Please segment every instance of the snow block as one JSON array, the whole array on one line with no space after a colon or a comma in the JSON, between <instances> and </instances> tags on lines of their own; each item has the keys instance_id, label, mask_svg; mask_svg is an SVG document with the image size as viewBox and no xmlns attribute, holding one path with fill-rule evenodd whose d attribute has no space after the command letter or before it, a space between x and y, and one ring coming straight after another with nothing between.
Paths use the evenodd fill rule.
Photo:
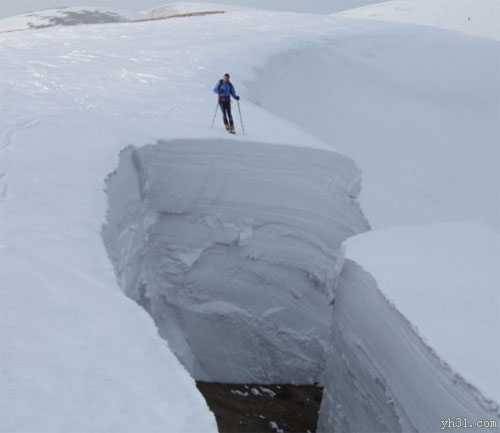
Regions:
<instances>
[{"instance_id":1,"label":"snow block","mask_svg":"<svg viewBox=\"0 0 500 433\"><path fill-rule=\"evenodd\" d=\"M221 140L175 140L137 148L131 146L122 152L118 169L108 179L109 212L103 236L120 284L126 294L145 307L154 319L161 334L186 368L198 380L226 382L311 383L319 380L324 368L327 338L330 328L331 308L328 304L344 261L340 243L349 236L369 228L356 200L360 187L360 174L351 160L337 153L291 146Z\"/></svg>"}]
</instances>

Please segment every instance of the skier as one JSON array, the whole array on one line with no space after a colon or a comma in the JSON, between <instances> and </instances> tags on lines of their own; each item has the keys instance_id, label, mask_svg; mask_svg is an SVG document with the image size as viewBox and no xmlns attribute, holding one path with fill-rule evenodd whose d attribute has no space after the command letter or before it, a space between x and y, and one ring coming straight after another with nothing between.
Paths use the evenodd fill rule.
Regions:
<instances>
[{"instance_id":1,"label":"skier","mask_svg":"<svg viewBox=\"0 0 500 433\"><path fill-rule=\"evenodd\" d=\"M224 124L227 131L233 134L235 134L234 124L231 112L231 96L239 102L240 97L236 95L234 86L230 81L230 76L227 72L223 77L223 78L219 80L213 90L217 94L219 95L219 105L221 109L223 117Z\"/></svg>"}]
</instances>

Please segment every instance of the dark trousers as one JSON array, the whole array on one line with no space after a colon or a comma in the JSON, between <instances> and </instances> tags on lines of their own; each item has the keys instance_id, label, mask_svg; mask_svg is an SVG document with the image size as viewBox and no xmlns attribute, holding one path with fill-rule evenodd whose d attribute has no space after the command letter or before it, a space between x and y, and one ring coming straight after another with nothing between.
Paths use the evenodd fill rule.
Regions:
<instances>
[{"instance_id":1,"label":"dark trousers","mask_svg":"<svg viewBox=\"0 0 500 433\"><path fill-rule=\"evenodd\" d=\"M230 98L220 98L219 101L219 105L221 109L223 117L223 120L226 127L229 126L233 128L234 124L231 112L231 103Z\"/></svg>"}]
</instances>

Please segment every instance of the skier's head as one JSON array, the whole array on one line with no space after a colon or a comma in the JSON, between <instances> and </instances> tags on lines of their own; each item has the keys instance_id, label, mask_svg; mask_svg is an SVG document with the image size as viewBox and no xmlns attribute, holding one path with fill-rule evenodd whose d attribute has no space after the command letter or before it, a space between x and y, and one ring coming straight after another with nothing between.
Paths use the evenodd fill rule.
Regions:
<instances>
[{"instance_id":1,"label":"skier's head","mask_svg":"<svg viewBox=\"0 0 500 433\"><path fill-rule=\"evenodd\" d=\"M223 77L223 80L226 82L228 82L230 78L230 75L227 73L225 73Z\"/></svg>"}]
</instances>

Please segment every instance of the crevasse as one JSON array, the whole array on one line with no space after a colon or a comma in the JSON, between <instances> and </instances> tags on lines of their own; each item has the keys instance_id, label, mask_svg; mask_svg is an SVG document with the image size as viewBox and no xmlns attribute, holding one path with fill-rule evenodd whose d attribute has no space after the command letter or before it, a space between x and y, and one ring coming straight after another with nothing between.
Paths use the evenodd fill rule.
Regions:
<instances>
[{"instance_id":1,"label":"crevasse","mask_svg":"<svg viewBox=\"0 0 500 433\"><path fill-rule=\"evenodd\" d=\"M414 327L384 297L373 278L355 263L344 258L342 243L346 238L370 228L356 200L360 189L360 173L351 160L335 152L283 145L221 140L193 140L183 139L124 149L117 170L107 178L109 209L103 237L122 289L152 315L161 335L195 380L235 383L281 383L304 384L319 382L325 387L318 430L350 432L418 432L439 431L441 418L462 416L477 419L498 419L498 406L461 378L422 341Z\"/></svg>"}]
</instances>

